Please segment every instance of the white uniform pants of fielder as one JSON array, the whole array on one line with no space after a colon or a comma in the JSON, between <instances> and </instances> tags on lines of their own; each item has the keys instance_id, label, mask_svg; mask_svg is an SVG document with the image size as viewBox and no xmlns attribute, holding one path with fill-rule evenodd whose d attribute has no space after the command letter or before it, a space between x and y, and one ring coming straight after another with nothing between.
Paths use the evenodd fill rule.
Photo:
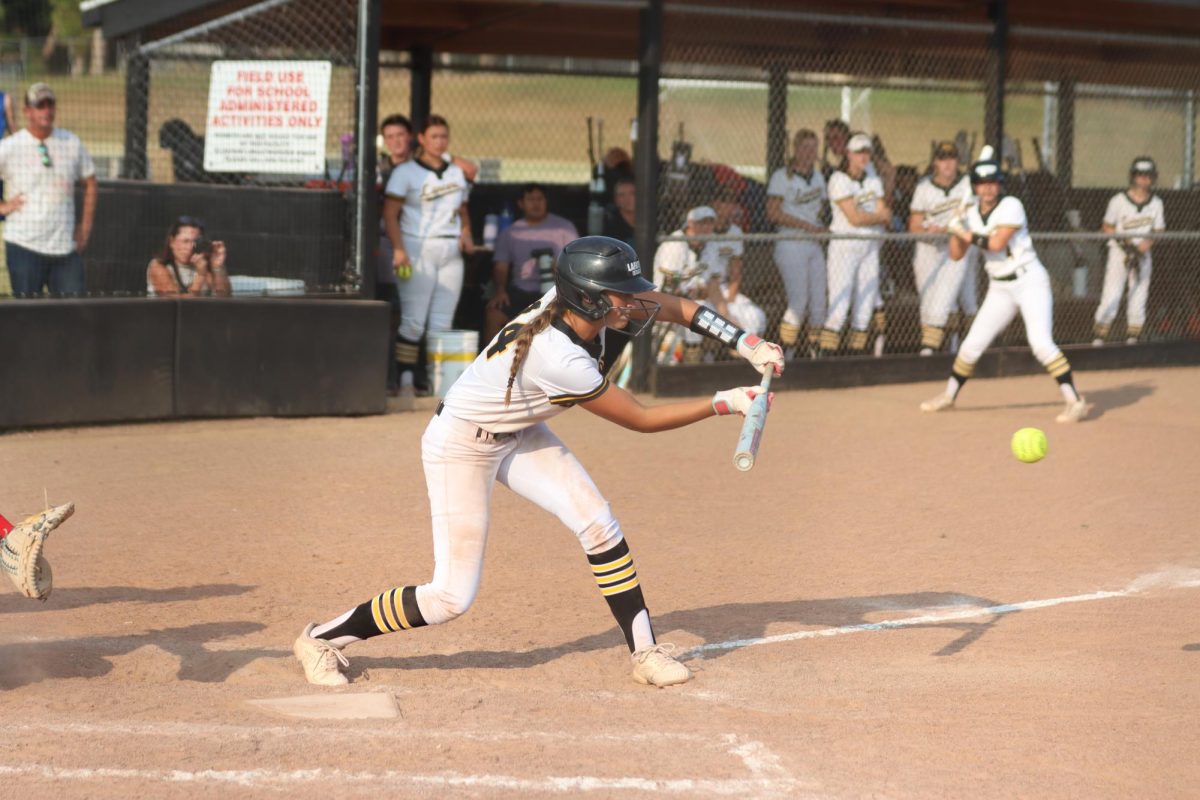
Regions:
<instances>
[{"instance_id":1,"label":"white uniform pants of fielder","mask_svg":"<svg viewBox=\"0 0 1200 800\"><path fill-rule=\"evenodd\" d=\"M1128 288L1126 313L1128 330L1131 337L1139 336L1146 320L1146 311L1152 268L1152 258L1149 252L1142 254L1139 259L1139 267L1135 270L1128 269L1124 251L1119 247L1109 246L1101 298L1095 317L1097 335L1104 338L1117 315L1123 295Z\"/></svg>"},{"instance_id":2,"label":"white uniform pants of fielder","mask_svg":"<svg viewBox=\"0 0 1200 800\"><path fill-rule=\"evenodd\" d=\"M473 602L479 587L490 518L490 501L496 480L557 517L578 538L586 553L595 554L609 550L624 538L608 504L580 462L543 422L497 441L476 437L471 426L442 413L431 420L422 438L422 456L431 508L435 566L432 581L416 588L416 598L422 615L428 624L444 623L466 612Z\"/></svg>"},{"instance_id":3,"label":"white uniform pants of fielder","mask_svg":"<svg viewBox=\"0 0 1200 800\"><path fill-rule=\"evenodd\" d=\"M782 240L776 242L774 249L774 260L783 282L787 301L787 307L780 324L780 337L784 347L793 347L796 343L802 326L807 318L811 343L815 344L816 337L826 321L827 301L826 297L827 279L825 256L820 244L810 241Z\"/></svg>"},{"instance_id":4,"label":"white uniform pants of fielder","mask_svg":"<svg viewBox=\"0 0 1200 800\"><path fill-rule=\"evenodd\" d=\"M859 336L851 335L852 347L859 349L865 346L865 337L861 334L869 330L875 310L882 305L880 289L880 245L879 241L855 240L832 240L829 245L828 257L829 289L829 309L825 324L826 333L836 338L849 318L852 330ZM830 340L826 336L822 341L822 348L832 349Z\"/></svg>"},{"instance_id":5,"label":"white uniform pants of fielder","mask_svg":"<svg viewBox=\"0 0 1200 800\"><path fill-rule=\"evenodd\" d=\"M1023 320L1029 345L1038 361L1049 368L1062 354L1052 337L1053 313L1053 298L1049 276L1041 262L1034 262L1027 267L1023 275L1011 281L990 280L987 294L971 327L959 349L956 362L973 367L993 340L1004 331L1019 312Z\"/></svg>"},{"instance_id":6,"label":"white uniform pants of fielder","mask_svg":"<svg viewBox=\"0 0 1200 800\"><path fill-rule=\"evenodd\" d=\"M405 237L405 247L412 263L412 276L398 283L402 314L399 336L411 342L418 342L427 331L439 332L451 329L463 283L464 265L458 238L437 238L421 239Z\"/></svg>"}]
</instances>

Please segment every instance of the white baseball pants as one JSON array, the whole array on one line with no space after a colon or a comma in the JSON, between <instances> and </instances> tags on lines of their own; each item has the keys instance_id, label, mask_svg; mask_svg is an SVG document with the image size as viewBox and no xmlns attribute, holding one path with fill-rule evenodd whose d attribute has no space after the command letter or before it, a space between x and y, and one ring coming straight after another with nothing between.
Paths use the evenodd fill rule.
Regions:
<instances>
[{"instance_id":1,"label":"white baseball pants","mask_svg":"<svg viewBox=\"0 0 1200 800\"><path fill-rule=\"evenodd\" d=\"M829 288L829 309L824 328L833 331L841 331L849 314L852 329L862 331L868 330L875 310L883 304L880 289L880 242L865 240L835 240L830 241L828 254Z\"/></svg>"},{"instance_id":2,"label":"white baseball pants","mask_svg":"<svg viewBox=\"0 0 1200 800\"><path fill-rule=\"evenodd\" d=\"M557 517L577 536L586 553L595 554L609 550L622 540L623 534L607 503L579 461L543 422L498 440L486 434L479 436L477 427L443 412L432 419L422 438L422 457L431 509L435 564L433 580L416 588L416 598L422 615L429 624L444 623L468 611L478 592L489 525L492 490L496 480Z\"/></svg>"},{"instance_id":3,"label":"white baseball pants","mask_svg":"<svg viewBox=\"0 0 1200 800\"><path fill-rule=\"evenodd\" d=\"M957 261L950 258L947 247L941 247L919 242L916 247L913 268L916 285L920 298L920 320L923 325L944 328L952 311L959 310L968 315L974 315L977 310L974 252L972 247L963 258Z\"/></svg>"},{"instance_id":4,"label":"white baseball pants","mask_svg":"<svg viewBox=\"0 0 1200 800\"><path fill-rule=\"evenodd\" d=\"M1147 304L1152 268L1152 258L1149 252L1140 255L1138 270L1129 270L1126 266L1124 249L1109 246L1104 281L1100 300L1095 317L1096 325L1110 326L1118 313L1122 296L1128 287L1128 295L1126 312L1128 327L1133 330L1139 330L1145 325Z\"/></svg>"},{"instance_id":5,"label":"white baseball pants","mask_svg":"<svg viewBox=\"0 0 1200 800\"><path fill-rule=\"evenodd\" d=\"M1018 312L1021 316L1026 330L1027 339L1035 357L1041 364L1048 364L1062 354L1052 337L1053 313L1053 298L1049 276L1041 262L1035 262L1026 268L1025 274L1011 281L990 280L986 296L972 325L958 351L958 359L970 365L977 363L984 351L1011 322Z\"/></svg>"},{"instance_id":6,"label":"white baseball pants","mask_svg":"<svg viewBox=\"0 0 1200 800\"><path fill-rule=\"evenodd\" d=\"M826 317L826 287L827 281L825 257L820 245L814 241L782 240L776 242L774 249L774 261L783 281L787 302L787 307L782 322L799 327L803 323L807 314L809 328L814 330L824 326Z\"/></svg>"},{"instance_id":7,"label":"white baseball pants","mask_svg":"<svg viewBox=\"0 0 1200 800\"><path fill-rule=\"evenodd\" d=\"M463 283L464 263L457 238L434 238L424 239L405 237L405 247L412 265L412 276L407 280L399 280L398 285L402 314L399 335L410 342L418 342L427 331L439 332L451 329Z\"/></svg>"}]
</instances>

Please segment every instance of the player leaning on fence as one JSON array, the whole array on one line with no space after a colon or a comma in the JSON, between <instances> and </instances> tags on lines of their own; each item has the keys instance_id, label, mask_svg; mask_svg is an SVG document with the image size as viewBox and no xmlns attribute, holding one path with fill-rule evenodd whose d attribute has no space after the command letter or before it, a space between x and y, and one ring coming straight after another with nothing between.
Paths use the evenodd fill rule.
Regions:
<instances>
[{"instance_id":1,"label":"player leaning on fence","mask_svg":"<svg viewBox=\"0 0 1200 800\"><path fill-rule=\"evenodd\" d=\"M829 308L820 342L821 351L833 352L839 348L842 328L849 316L850 328L848 347L851 353L862 354L867 349L872 326L876 331L875 355L882 355L885 319L880 288L880 240L833 238L828 247L828 274ZM891 220L891 210L887 203L882 180L868 173L873 148L871 138L863 133L856 133L847 144L846 168L835 171L829 180L828 191L832 213L831 232L851 234L879 234Z\"/></svg>"},{"instance_id":2,"label":"player leaning on fence","mask_svg":"<svg viewBox=\"0 0 1200 800\"><path fill-rule=\"evenodd\" d=\"M653 291L631 246L607 237L591 236L569 243L558 257L554 287L498 334L449 390L422 437L422 455L431 508L435 564L431 581L389 589L322 625L308 625L293 646L309 682L328 686L348 683L338 666L347 663L341 649L362 640L453 620L470 609L478 592L489 525L491 493L497 481L559 518L578 539L585 552L589 572L620 627L632 656L634 680L661 687L691 679L689 668L672 657L670 647L657 643L632 555L611 508L576 457L545 424L547 420L575 405L624 427L646 433L679 428L714 415L748 412L759 386L723 390L708 398L646 407L605 377L605 363L657 317L688 326L734 348L759 371L783 371L782 349L736 328L731 322L693 302Z\"/></svg>"},{"instance_id":3,"label":"player leaning on fence","mask_svg":"<svg viewBox=\"0 0 1200 800\"><path fill-rule=\"evenodd\" d=\"M1127 313L1127 344L1136 344L1146 321L1146 306L1149 293L1152 265L1151 248L1154 240L1143 238L1109 239L1107 261L1101 299L1095 315L1095 338L1093 345L1103 345L1118 311L1122 295L1128 286ZM1149 156L1140 156L1131 163L1129 188L1111 198L1104 217L1102 230L1106 233L1147 233L1166 230L1162 200L1152 192L1157 175L1155 162Z\"/></svg>"}]
</instances>

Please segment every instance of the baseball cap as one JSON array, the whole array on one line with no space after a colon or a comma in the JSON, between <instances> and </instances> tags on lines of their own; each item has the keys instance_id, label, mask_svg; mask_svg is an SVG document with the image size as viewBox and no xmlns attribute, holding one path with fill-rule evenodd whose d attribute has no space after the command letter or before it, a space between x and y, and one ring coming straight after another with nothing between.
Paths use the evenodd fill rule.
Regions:
<instances>
[{"instance_id":1,"label":"baseball cap","mask_svg":"<svg viewBox=\"0 0 1200 800\"><path fill-rule=\"evenodd\" d=\"M1132 163L1131 171L1135 173L1156 173L1156 166L1153 160L1147 157L1140 157Z\"/></svg>"},{"instance_id":2,"label":"baseball cap","mask_svg":"<svg viewBox=\"0 0 1200 800\"><path fill-rule=\"evenodd\" d=\"M696 222L716 219L717 215L714 209L709 206L700 206L692 209L687 213L687 222Z\"/></svg>"},{"instance_id":3,"label":"baseball cap","mask_svg":"<svg viewBox=\"0 0 1200 800\"><path fill-rule=\"evenodd\" d=\"M56 97L53 91L49 85L43 82L39 82L31 85L28 89L25 95L25 103L29 106L35 106L39 103L45 100L56 102Z\"/></svg>"},{"instance_id":4,"label":"baseball cap","mask_svg":"<svg viewBox=\"0 0 1200 800\"><path fill-rule=\"evenodd\" d=\"M846 148L848 152L857 152L865 150L869 151L873 149L871 138L866 133L858 133L850 138Z\"/></svg>"},{"instance_id":5,"label":"baseball cap","mask_svg":"<svg viewBox=\"0 0 1200 800\"><path fill-rule=\"evenodd\" d=\"M957 159L959 155L957 146L952 141L942 141L936 144L934 152L934 160L952 158Z\"/></svg>"}]
</instances>

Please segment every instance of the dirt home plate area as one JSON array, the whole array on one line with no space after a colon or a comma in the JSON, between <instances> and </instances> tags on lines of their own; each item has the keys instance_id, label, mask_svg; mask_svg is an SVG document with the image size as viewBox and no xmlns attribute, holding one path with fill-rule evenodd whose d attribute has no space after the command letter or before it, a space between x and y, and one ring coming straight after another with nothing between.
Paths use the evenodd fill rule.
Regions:
<instances>
[{"instance_id":1,"label":"dirt home plate area","mask_svg":"<svg viewBox=\"0 0 1200 800\"><path fill-rule=\"evenodd\" d=\"M589 469L627 531L659 639L677 644L697 676L688 684L659 691L632 682L627 652L574 537L551 517L497 486L483 584L473 610L449 625L380 637L350 648L349 687L310 687L290 651L305 622L328 619L387 588L427 580L433 564L419 443L426 412L346 419L253 419L15 432L0 436L0 509L12 519L72 499L77 512L47 543L56 588L44 605L0 590L0 798L366 797L1193 798L1200 788L1200 563L1196 495L1200 479L1200 368L1081 373L1077 381L1093 407L1088 421L1058 426L1059 392L1046 376L970 382L954 412L923 416L916 408L940 383L778 394L756 468L741 474L731 466L739 422L716 418L682 431L639 436L575 409L551 423ZM1049 455L1034 465L1013 458L1009 438L1022 426L1046 430Z\"/></svg>"}]
</instances>

